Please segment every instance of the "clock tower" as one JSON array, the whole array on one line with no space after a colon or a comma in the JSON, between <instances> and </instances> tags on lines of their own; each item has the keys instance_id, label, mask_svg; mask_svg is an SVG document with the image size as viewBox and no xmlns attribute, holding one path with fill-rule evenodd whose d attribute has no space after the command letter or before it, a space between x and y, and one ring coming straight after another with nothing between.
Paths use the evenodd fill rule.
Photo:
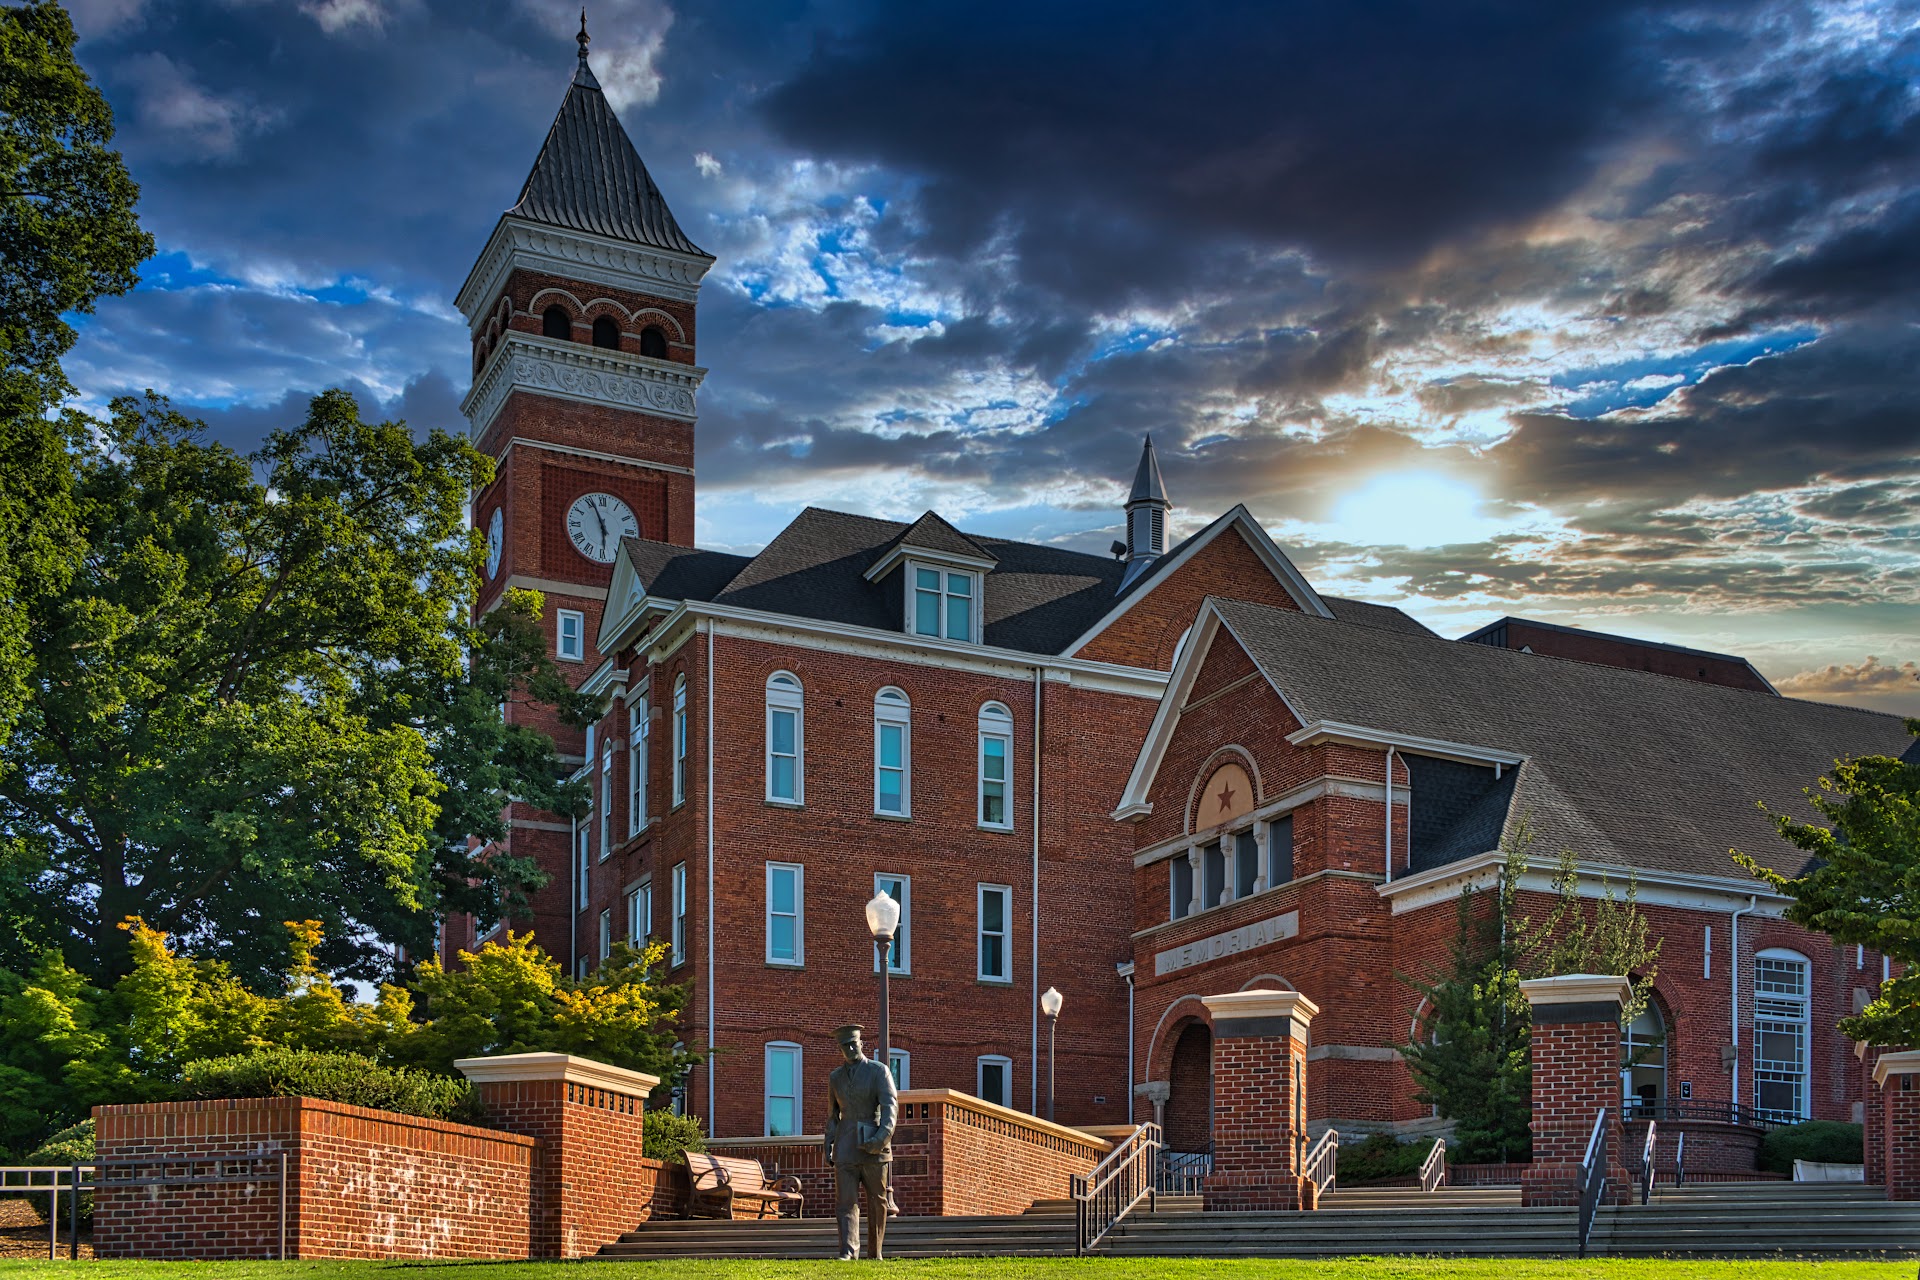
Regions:
<instances>
[{"instance_id":1,"label":"clock tower","mask_svg":"<svg viewBox=\"0 0 1920 1280\"><path fill-rule=\"evenodd\" d=\"M474 443L497 460L497 478L473 500L472 520L488 537L486 576L475 609L484 613L509 585L542 591L549 650L580 684L601 663L595 642L619 543L628 536L693 545L696 392L706 371L696 363L696 303L701 280L714 260L683 233L591 71L583 20L577 66L557 115L514 205L502 215L455 300L470 327L473 384L462 405ZM537 856L550 875L530 922L551 953L564 954L570 913L566 896L571 853L565 821L515 805L509 842L517 856ZM581 735L536 708L515 705L508 713L552 733L562 754L579 760L587 747ZM458 922L451 922L445 950L464 944Z\"/></svg>"}]
</instances>

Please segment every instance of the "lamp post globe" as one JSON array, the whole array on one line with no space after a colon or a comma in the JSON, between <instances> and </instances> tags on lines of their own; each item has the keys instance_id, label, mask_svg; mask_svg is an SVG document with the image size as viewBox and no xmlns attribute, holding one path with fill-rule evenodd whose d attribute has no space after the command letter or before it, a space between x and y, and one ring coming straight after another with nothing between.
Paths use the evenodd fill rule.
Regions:
<instances>
[{"instance_id":1,"label":"lamp post globe","mask_svg":"<svg viewBox=\"0 0 1920 1280\"><path fill-rule=\"evenodd\" d=\"M889 975L892 943L900 921L901 909L899 903L884 890L880 890L865 906L865 919L875 945L876 962L879 978L879 1018L876 1059L891 1071L889 1011Z\"/></svg>"},{"instance_id":2,"label":"lamp post globe","mask_svg":"<svg viewBox=\"0 0 1920 1280\"><path fill-rule=\"evenodd\" d=\"M1051 1123L1055 1116L1055 1070L1057 1023L1064 1001L1063 995L1057 988L1050 986L1040 997L1041 1010L1048 1020L1049 1034L1047 1111L1046 1117Z\"/></svg>"}]
</instances>

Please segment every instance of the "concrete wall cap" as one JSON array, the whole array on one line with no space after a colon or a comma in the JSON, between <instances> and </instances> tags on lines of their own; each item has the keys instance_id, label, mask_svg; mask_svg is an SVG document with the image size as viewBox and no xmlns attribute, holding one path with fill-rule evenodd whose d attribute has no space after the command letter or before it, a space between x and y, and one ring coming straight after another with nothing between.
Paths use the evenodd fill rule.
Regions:
<instances>
[{"instance_id":1,"label":"concrete wall cap","mask_svg":"<svg viewBox=\"0 0 1920 1280\"><path fill-rule=\"evenodd\" d=\"M1320 1010L1318 1006L1303 994L1295 991L1250 990L1201 997L1201 1001L1207 1008L1215 1021L1226 1019L1247 1019L1285 1016L1305 1027Z\"/></svg>"},{"instance_id":2,"label":"concrete wall cap","mask_svg":"<svg viewBox=\"0 0 1920 1280\"><path fill-rule=\"evenodd\" d=\"M1523 995L1532 1006L1574 1004L1608 1001L1624 1006L1631 1000L1631 983L1626 977L1586 974L1572 974L1521 981L1520 986Z\"/></svg>"},{"instance_id":3,"label":"concrete wall cap","mask_svg":"<svg viewBox=\"0 0 1920 1280\"><path fill-rule=\"evenodd\" d=\"M647 1097L660 1082L658 1077L573 1055L553 1052L538 1052L459 1059L453 1065L473 1083L561 1080L642 1098Z\"/></svg>"},{"instance_id":4,"label":"concrete wall cap","mask_svg":"<svg viewBox=\"0 0 1920 1280\"><path fill-rule=\"evenodd\" d=\"M1905 1075L1920 1074L1920 1051L1909 1050L1883 1054L1877 1061L1874 1068L1873 1076L1876 1086L1884 1087L1887 1077L1891 1075Z\"/></svg>"},{"instance_id":5,"label":"concrete wall cap","mask_svg":"<svg viewBox=\"0 0 1920 1280\"><path fill-rule=\"evenodd\" d=\"M1106 1140L1084 1131L1048 1121L1036 1116L997 1105L960 1091L940 1088L903 1090L898 1097L902 1109L901 1122L906 1122L904 1108L911 1103L941 1103L963 1107L1047 1134L1087 1145L1102 1151L1111 1150L1112 1144Z\"/></svg>"}]
</instances>

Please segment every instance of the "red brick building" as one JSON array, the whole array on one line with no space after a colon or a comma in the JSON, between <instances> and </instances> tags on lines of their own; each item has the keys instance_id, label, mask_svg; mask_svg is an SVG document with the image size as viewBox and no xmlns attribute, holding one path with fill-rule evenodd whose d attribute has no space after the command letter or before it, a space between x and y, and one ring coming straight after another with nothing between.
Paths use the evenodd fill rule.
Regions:
<instances>
[{"instance_id":1,"label":"red brick building","mask_svg":"<svg viewBox=\"0 0 1920 1280\"><path fill-rule=\"evenodd\" d=\"M1626 1083L1641 1102L1698 1101L1845 1118L1861 1095L1833 1021L1878 982L1880 962L1802 934L1727 858L1728 847L1785 856L1753 801L1789 806L1834 756L1906 749L1898 720L1660 673L1439 638L1398 609L1320 595L1242 506L1169 547L1167 495L1150 442L1141 456L1114 557L968 534L931 512L908 524L809 508L751 558L693 547L697 290L712 259L685 237L594 81L584 56L543 151L458 297L474 340L473 437L502 463L472 512L494 546L482 610L510 584L544 591L554 653L604 700L605 716L584 736L525 706L507 713L550 729L591 781L594 811L579 823L516 806L508 848L552 873L523 926L582 969L628 937L668 940L671 978L692 986L684 1043L706 1057L683 1081L682 1102L724 1137L818 1131L835 1024L871 1020L877 970L861 907L882 886L906 911L892 966L892 1046L907 1084L954 1088L1020 1109L1043 1107L1047 1041L1037 999L1049 985L1065 993L1057 1068L1059 1119L1085 1125L1164 1114L1174 1146L1201 1151L1211 1131L1213 1060L1204 997L1261 987L1298 989L1319 1007L1306 1057L1311 1127L1430 1128L1398 1055L1418 1016L1402 973L1423 973L1443 956L1461 886L1496 874L1501 840L1526 818L1539 835L1531 888L1544 889L1562 847L1619 888L1630 869L1665 938L1655 1015L1666 1057ZM473 922L451 921L446 947L472 945Z\"/></svg>"}]
</instances>

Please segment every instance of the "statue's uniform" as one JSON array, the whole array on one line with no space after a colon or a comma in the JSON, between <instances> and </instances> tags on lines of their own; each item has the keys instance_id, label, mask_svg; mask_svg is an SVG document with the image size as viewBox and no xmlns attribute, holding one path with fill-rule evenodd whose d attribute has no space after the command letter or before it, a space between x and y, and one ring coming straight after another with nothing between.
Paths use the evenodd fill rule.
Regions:
<instances>
[{"instance_id":1,"label":"statue's uniform","mask_svg":"<svg viewBox=\"0 0 1920 1280\"><path fill-rule=\"evenodd\" d=\"M829 1076L830 1098L825 1129L826 1152L835 1166L840 1257L848 1260L858 1256L859 1192L864 1184L867 1194L867 1253L870 1258L880 1259L886 1223L887 1172L891 1159L890 1144L898 1117L898 1093L891 1071L878 1062L863 1058L837 1066Z\"/></svg>"}]
</instances>

